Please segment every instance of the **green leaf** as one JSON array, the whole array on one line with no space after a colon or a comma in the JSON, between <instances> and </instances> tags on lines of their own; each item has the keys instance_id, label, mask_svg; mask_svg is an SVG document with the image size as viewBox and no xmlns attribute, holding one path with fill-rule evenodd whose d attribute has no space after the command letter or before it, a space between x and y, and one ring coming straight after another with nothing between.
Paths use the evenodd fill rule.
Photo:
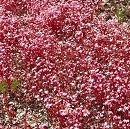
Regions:
<instances>
[{"instance_id":1,"label":"green leaf","mask_svg":"<svg viewBox=\"0 0 130 129\"><path fill-rule=\"evenodd\" d=\"M12 81L11 88L14 89L17 87L18 83L16 78L12 79Z\"/></svg>"},{"instance_id":2,"label":"green leaf","mask_svg":"<svg viewBox=\"0 0 130 129\"><path fill-rule=\"evenodd\" d=\"M119 8L118 6L116 9L116 15L118 18L122 18L123 17L123 13L122 12Z\"/></svg>"},{"instance_id":3,"label":"green leaf","mask_svg":"<svg viewBox=\"0 0 130 129\"><path fill-rule=\"evenodd\" d=\"M117 5L116 10L116 15L118 18L118 20L120 23L123 22L123 14L119 7Z\"/></svg>"},{"instance_id":4,"label":"green leaf","mask_svg":"<svg viewBox=\"0 0 130 129\"><path fill-rule=\"evenodd\" d=\"M5 92L6 91L6 87L9 85L3 80L0 84L0 91Z\"/></svg>"}]
</instances>

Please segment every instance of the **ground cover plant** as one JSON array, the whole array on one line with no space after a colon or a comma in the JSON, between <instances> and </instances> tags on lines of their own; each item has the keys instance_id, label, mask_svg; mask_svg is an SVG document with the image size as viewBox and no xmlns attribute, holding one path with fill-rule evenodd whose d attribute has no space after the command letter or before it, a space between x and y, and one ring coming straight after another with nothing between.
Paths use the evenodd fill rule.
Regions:
<instances>
[{"instance_id":1,"label":"ground cover plant","mask_svg":"<svg viewBox=\"0 0 130 129\"><path fill-rule=\"evenodd\" d=\"M130 35L128 17L124 20L121 11L115 7L113 10L113 14L109 19L106 11L102 13L101 0L30 0L1 0L0 3L0 129L7 129L79 129L128 129L130 126L130 111ZM29 119L31 119L35 125L31 124Z\"/></svg>"}]
</instances>

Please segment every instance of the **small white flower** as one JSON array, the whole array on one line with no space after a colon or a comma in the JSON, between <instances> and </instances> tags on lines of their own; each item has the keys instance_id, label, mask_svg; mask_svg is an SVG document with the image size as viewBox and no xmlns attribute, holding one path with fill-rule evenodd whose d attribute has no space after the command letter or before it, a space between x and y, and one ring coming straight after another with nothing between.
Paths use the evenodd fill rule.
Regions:
<instances>
[{"instance_id":1,"label":"small white flower","mask_svg":"<svg viewBox=\"0 0 130 129\"><path fill-rule=\"evenodd\" d=\"M60 114L63 116L67 115L67 111L65 110L60 110Z\"/></svg>"},{"instance_id":2,"label":"small white flower","mask_svg":"<svg viewBox=\"0 0 130 129\"><path fill-rule=\"evenodd\" d=\"M118 111L122 111L122 108L119 108Z\"/></svg>"},{"instance_id":3,"label":"small white flower","mask_svg":"<svg viewBox=\"0 0 130 129\"><path fill-rule=\"evenodd\" d=\"M129 120L125 119L122 121L125 123L129 123Z\"/></svg>"}]
</instances>

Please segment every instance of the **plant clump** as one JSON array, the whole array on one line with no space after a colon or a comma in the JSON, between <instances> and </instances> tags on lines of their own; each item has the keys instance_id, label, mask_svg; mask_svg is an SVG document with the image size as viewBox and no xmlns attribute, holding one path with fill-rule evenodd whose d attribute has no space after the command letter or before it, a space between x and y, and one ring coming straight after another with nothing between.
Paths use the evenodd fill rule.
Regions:
<instances>
[{"instance_id":1,"label":"plant clump","mask_svg":"<svg viewBox=\"0 0 130 129\"><path fill-rule=\"evenodd\" d=\"M17 0L6 0L0 1L1 6L0 7L0 128L4 128L9 129L13 127L15 128L40 129L52 128L57 129L79 129L102 128L108 129L121 128L127 129L130 125L129 119L130 101L130 35L129 26L126 21L119 22L119 16L113 15L111 19L106 20L106 13L97 13L101 7L101 0L75 0L43 0L39 1ZM31 114L35 126L32 126L29 121L29 114ZM20 116L17 114L21 111ZM40 115L37 113L39 109Z\"/></svg>"}]
</instances>

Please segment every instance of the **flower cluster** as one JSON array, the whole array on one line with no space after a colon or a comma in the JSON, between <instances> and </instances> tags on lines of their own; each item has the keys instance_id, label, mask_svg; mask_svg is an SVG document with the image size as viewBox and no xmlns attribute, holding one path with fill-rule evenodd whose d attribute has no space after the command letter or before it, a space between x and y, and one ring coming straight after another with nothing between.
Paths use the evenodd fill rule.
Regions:
<instances>
[{"instance_id":1,"label":"flower cluster","mask_svg":"<svg viewBox=\"0 0 130 129\"><path fill-rule=\"evenodd\" d=\"M32 128L24 117L21 123L16 120L18 107L26 109L25 117L30 110L33 110L33 106L37 106L41 104L40 108L44 108L46 112L52 127L56 129L67 129L106 128L122 128L126 129L130 126L129 122L130 112L130 50L130 34L127 23L118 24L118 18L114 17L106 21L105 14L95 15L99 7L100 0L85 1L83 0L44 0L38 1L32 0L31 2L27 0L2 0L0 8L0 87L0 100L1 116L5 117L6 113L10 121L6 122L0 119L0 126L3 128L10 128L11 124L19 128ZM17 80L18 86L13 89L11 87L13 77ZM42 126L37 124L37 128L47 128L50 124L43 124Z\"/></svg>"}]
</instances>

